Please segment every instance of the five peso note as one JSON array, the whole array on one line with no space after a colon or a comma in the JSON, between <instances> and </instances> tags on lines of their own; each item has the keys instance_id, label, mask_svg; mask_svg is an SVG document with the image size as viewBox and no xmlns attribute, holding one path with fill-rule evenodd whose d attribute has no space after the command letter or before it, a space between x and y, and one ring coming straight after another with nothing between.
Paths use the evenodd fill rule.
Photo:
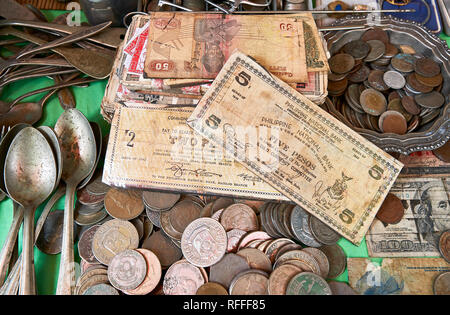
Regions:
<instances>
[{"instance_id":1,"label":"five peso note","mask_svg":"<svg viewBox=\"0 0 450 315\"><path fill-rule=\"evenodd\" d=\"M116 109L111 125L111 130L104 167L103 182L113 186L151 189L201 194L217 194L242 198L289 201L283 195L234 160L233 156L227 156L220 147L215 146L195 133L186 123L187 118L191 115L193 108L177 106L156 105L130 101Z\"/></svg>"},{"instance_id":2,"label":"five peso note","mask_svg":"<svg viewBox=\"0 0 450 315\"><path fill-rule=\"evenodd\" d=\"M238 49L252 56L277 76L287 82L307 82L307 70L303 24L301 20L279 16L274 17L270 16L231 15L196 13L187 14L183 13L153 12L150 16L150 26L148 30L148 37L147 52L144 69L147 76L151 78L189 78L206 79L215 77L234 50Z\"/></svg>"},{"instance_id":3,"label":"five peso note","mask_svg":"<svg viewBox=\"0 0 450 315\"><path fill-rule=\"evenodd\" d=\"M375 219L366 236L366 241L368 252L371 257L397 257L440 256L438 246L440 234L444 231L450 229L450 195L449 191L450 185L450 178L429 178L421 177L419 178L398 178L392 187L390 193L394 194L402 201L405 211L404 217L399 223L392 225L385 225L380 221Z\"/></svg>"},{"instance_id":4,"label":"five peso note","mask_svg":"<svg viewBox=\"0 0 450 315\"><path fill-rule=\"evenodd\" d=\"M401 170L402 164L334 118L288 85L271 74L251 58L240 52L235 52L224 66L211 87L203 97L188 120L188 124L198 133L216 145L223 147L240 162L254 173L353 243L359 244L367 231L383 201Z\"/></svg>"}]
</instances>

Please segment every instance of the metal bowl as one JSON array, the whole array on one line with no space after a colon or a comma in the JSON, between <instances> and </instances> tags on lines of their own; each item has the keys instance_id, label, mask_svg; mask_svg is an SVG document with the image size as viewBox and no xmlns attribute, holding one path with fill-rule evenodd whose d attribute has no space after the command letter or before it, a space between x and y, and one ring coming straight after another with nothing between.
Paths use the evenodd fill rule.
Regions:
<instances>
[{"instance_id":1,"label":"metal bowl","mask_svg":"<svg viewBox=\"0 0 450 315\"><path fill-rule=\"evenodd\" d=\"M412 132L404 135L389 134L383 134L373 131L350 126L354 130L384 150L390 152L398 152L404 154L409 154L413 152L427 150L434 150L445 144L450 139L450 50L447 43L417 23L391 17L384 17L377 19L376 23L370 24L367 18L362 16L350 16L337 21L334 25L338 26L353 25L364 25L365 29L359 29L340 31L332 31L325 34L325 38L327 42L328 49L331 55L338 51L345 44L353 40L359 39L365 31L375 26L379 27L388 32L392 44L397 45L403 44L409 45L415 49L418 54L431 58L441 65L441 71L444 81L441 93L445 96L445 104L441 108L440 115L435 119ZM328 108L331 114L339 118L343 117L333 108ZM344 119L343 122L349 124Z\"/></svg>"}]
</instances>

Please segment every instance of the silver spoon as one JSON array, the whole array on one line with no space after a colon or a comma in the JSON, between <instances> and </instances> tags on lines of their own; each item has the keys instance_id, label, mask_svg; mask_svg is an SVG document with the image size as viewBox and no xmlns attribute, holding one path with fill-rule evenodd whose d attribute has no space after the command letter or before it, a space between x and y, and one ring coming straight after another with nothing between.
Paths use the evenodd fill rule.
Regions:
<instances>
[{"instance_id":1,"label":"silver spoon","mask_svg":"<svg viewBox=\"0 0 450 315\"><path fill-rule=\"evenodd\" d=\"M50 145L54 154L57 167L57 178L53 192L57 187L60 181L62 174L62 166L63 168L61 150L58 138L55 132L51 127L47 126L39 126L37 129L41 132L46 139Z\"/></svg>"},{"instance_id":2,"label":"silver spoon","mask_svg":"<svg viewBox=\"0 0 450 315\"><path fill-rule=\"evenodd\" d=\"M88 176L94 167L97 153L94 134L88 120L81 112L76 109L67 109L59 118L55 126L55 131L60 141L63 158L63 169L62 178L66 184L66 190L64 220L62 246L61 257L56 294L61 295L71 295L73 292L75 275L73 267L74 259L74 253L73 249L74 241L73 229L74 211L74 197L77 186L81 181Z\"/></svg>"},{"instance_id":3,"label":"silver spoon","mask_svg":"<svg viewBox=\"0 0 450 315\"><path fill-rule=\"evenodd\" d=\"M43 135L36 129L32 127L26 127L18 133L12 142L5 161L5 167L4 171L6 188L11 198L24 207L23 255L21 276L20 283L20 295L27 295L35 294L33 245L34 227L34 217L35 209L50 195L54 188L57 177L57 167L54 155L51 147Z\"/></svg>"},{"instance_id":4,"label":"silver spoon","mask_svg":"<svg viewBox=\"0 0 450 315\"><path fill-rule=\"evenodd\" d=\"M79 184L77 188L78 190L84 188L89 182L92 178L94 174L99 161L101 156L102 146L102 132L100 127L98 123L94 122L90 122L90 125L92 129L94 134L97 151L96 154L96 158L94 166L92 169L91 173Z\"/></svg>"}]
</instances>

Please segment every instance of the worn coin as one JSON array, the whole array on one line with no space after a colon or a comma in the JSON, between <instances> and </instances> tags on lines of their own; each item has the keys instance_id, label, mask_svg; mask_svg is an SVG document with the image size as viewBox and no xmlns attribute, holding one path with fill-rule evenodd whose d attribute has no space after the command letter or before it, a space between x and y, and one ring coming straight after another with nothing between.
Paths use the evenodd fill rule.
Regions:
<instances>
[{"instance_id":1,"label":"worn coin","mask_svg":"<svg viewBox=\"0 0 450 315\"><path fill-rule=\"evenodd\" d=\"M359 69L348 76L348 80L351 82L356 83L361 83L368 79L368 77L371 71L370 68L365 65L362 65Z\"/></svg>"},{"instance_id":2,"label":"worn coin","mask_svg":"<svg viewBox=\"0 0 450 315\"><path fill-rule=\"evenodd\" d=\"M144 191L142 194L143 201L148 207L155 211L162 211L167 210L174 206L176 202L180 199L180 194L174 193L167 193L151 191Z\"/></svg>"},{"instance_id":3,"label":"worn coin","mask_svg":"<svg viewBox=\"0 0 450 315\"><path fill-rule=\"evenodd\" d=\"M227 252L236 252L238 248L240 240L248 232L241 230L237 229L233 229L227 232Z\"/></svg>"},{"instance_id":4,"label":"worn coin","mask_svg":"<svg viewBox=\"0 0 450 315\"><path fill-rule=\"evenodd\" d=\"M159 228L161 228L161 221L160 223L161 212L159 211L153 211L147 207L146 208L146 213L147 217L152 223L154 225Z\"/></svg>"},{"instance_id":5,"label":"worn coin","mask_svg":"<svg viewBox=\"0 0 450 315\"><path fill-rule=\"evenodd\" d=\"M92 251L98 261L105 265L109 265L114 256L123 251L129 249L135 249L138 247L139 241L138 233L135 228L130 222L117 219L114 219L106 222L95 232L92 243Z\"/></svg>"},{"instance_id":6,"label":"worn coin","mask_svg":"<svg viewBox=\"0 0 450 315\"><path fill-rule=\"evenodd\" d=\"M331 71L338 74L342 74L347 73L352 70L355 65L355 60L350 54L342 53L341 54L337 54L333 56L329 59L329 64Z\"/></svg>"},{"instance_id":7,"label":"worn coin","mask_svg":"<svg viewBox=\"0 0 450 315\"><path fill-rule=\"evenodd\" d=\"M50 212L45 221L36 243L37 248L42 252L49 255L55 255L61 253L62 239L62 234L64 219L64 210L55 210ZM76 234L77 227L74 223L74 234Z\"/></svg>"},{"instance_id":8,"label":"worn coin","mask_svg":"<svg viewBox=\"0 0 450 315\"><path fill-rule=\"evenodd\" d=\"M383 74L383 79L386 85L391 88L394 89L399 89L403 88L406 83L406 81L403 75L396 71L388 71Z\"/></svg>"},{"instance_id":9,"label":"worn coin","mask_svg":"<svg viewBox=\"0 0 450 315\"><path fill-rule=\"evenodd\" d=\"M221 209L217 211L210 217L213 219L220 222L220 219L222 214L225 209Z\"/></svg>"},{"instance_id":10,"label":"worn coin","mask_svg":"<svg viewBox=\"0 0 450 315\"><path fill-rule=\"evenodd\" d=\"M315 238L317 240L321 243L327 245L331 245L335 243L341 238L339 234L323 223L320 220L313 216L310 216L308 221L310 229L312 234Z\"/></svg>"},{"instance_id":11,"label":"worn coin","mask_svg":"<svg viewBox=\"0 0 450 315\"><path fill-rule=\"evenodd\" d=\"M163 284L163 291L165 295L195 295L199 287L203 285L206 281L202 273L199 268L191 264L186 260L180 260L170 266L166 273L164 277Z\"/></svg>"},{"instance_id":12,"label":"worn coin","mask_svg":"<svg viewBox=\"0 0 450 315\"><path fill-rule=\"evenodd\" d=\"M92 226L88 229L82 234L78 243L78 252L81 258L85 261L91 264L96 264L100 262L95 258L95 257L92 250L92 246L93 238L96 232L100 227L100 225L95 225L93 226Z\"/></svg>"},{"instance_id":13,"label":"worn coin","mask_svg":"<svg viewBox=\"0 0 450 315\"><path fill-rule=\"evenodd\" d=\"M325 279L329 276L328 275L330 267L328 259L326 255L320 250L316 248L309 247L307 248L301 249L314 257L318 264L320 269L320 276Z\"/></svg>"},{"instance_id":14,"label":"worn coin","mask_svg":"<svg viewBox=\"0 0 450 315\"><path fill-rule=\"evenodd\" d=\"M269 275L268 292L269 295L286 295L286 289L288 285L290 280L296 275L303 271L301 269L291 264L287 264L279 266Z\"/></svg>"},{"instance_id":15,"label":"worn coin","mask_svg":"<svg viewBox=\"0 0 450 315\"><path fill-rule=\"evenodd\" d=\"M371 62L376 60L380 58L385 54L386 48L385 44L382 41L374 39L376 40L368 40L367 43L370 47L370 51L369 53L364 60L366 62Z\"/></svg>"},{"instance_id":16,"label":"worn coin","mask_svg":"<svg viewBox=\"0 0 450 315\"><path fill-rule=\"evenodd\" d=\"M158 230L153 233L143 242L142 247L151 251L157 256L163 268L167 268L171 265L177 261L182 257L182 253L181 249L176 246L167 236L165 236L161 230Z\"/></svg>"},{"instance_id":17,"label":"worn coin","mask_svg":"<svg viewBox=\"0 0 450 315\"><path fill-rule=\"evenodd\" d=\"M426 77L430 78L438 75L441 71L439 64L433 60L429 58L420 58L415 61L415 63L414 68L415 72L424 77Z\"/></svg>"},{"instance_id":18,"label":"worn coin","mask_svg":"<svg viewBox=\"0 0 450 315\"><path fill-rule=\"evenodd\" d=\"M344 252L340 246L336 244L332 245L326 245L319 248L327 257L329 262L330 268L329 275L328 273L328 278L333 279L337 277L342 274L345 270L346 266L346 256Z\"/></svg>"},{"instance_id":19,"label":"worn coin","mask_svg":"<svg viewBox=\"0 0 450 315\"><path fill-rule=\"evenodd\" d=\"M250 269L250 267L245 257L243 257L233 253L229 253L224 255L222 259L217 263L210 267L210 281L218 283L228 289L230 286L231 282L236 275L243 271Z\"/></svg>"},{"instance_id":20,"label":"worn coin","mask_svg":"<svg viewBox=\"0 0 450 315\"><path fill-rule=\"evenodd\" d=\"M98 176L86 186L86 189L90 194L95 195L104 195L108 192L111 187L108 185L102 182L102 174L101 174Z\"/></svg>"},{"instance_id":21,"label":"worn coin","mask_svg":"<svg viewBox=\"0 0 450 315\"><path fill-rule=\"evenodd\" d=\"M186 199L179 202L173 206L169 213L169 218L170 222L174 229L180 233L182 233L189 224L195 220L200 217L200 213L202 209L202 206L188 199Z\"/></svg>"},{"instance_id":22,"label":"worn coin","mask_svg":"<svg viewBox=\"0 0 450 315\"><path fill-rule=\"evenodd\" d=\"M292 244L286 244L279 249L276 255L275 260L276 261L280 256L289 251L294 250L301 250L303 247L301 245L294 243L290 243Z\"/></svg>"},{"instance_id":23,"label":"worn coin","mask_svg":"<svg viewBox=\"0 0 450 315\"><path fill-rule=\"evenodd\" d=\"M447 141L444 145L434 150L433 149L433 154L441 160L445 162L450 163L450 141Z\"/></svg>"},{"instance_id":24,"label":"worn coin","mask_svg":"<svg viewBox=\"0 0 450 315\"><path fill-rule=\"evenodd\" d=\"M434 281L433 286L433 291L435 295L450 295L450 272L444 272L437 276Z\"/></svg>"},{"instance_id":25,"label":"worn coin","mask_svg":"<svg viewBox=\"0 0 450 315\"><path fill-rule=\"evenodd\" d=\"M82 204L85 205L92 206L96 205L103 204L103 203L105 196L103 195L96 195L89 193L86 188L77 191L77 201Z\"/></svg>"},{"instance_id":26,"label":"worn coin","mask_svg":"<svg viewBox=\"0 0 450 315\"><path fill-rule=\"evenodd\" d=\"M278 267L287 263L294 264L300 268L304 271L312 272L316 274L320 275L320 267L316 259L310 254L301 250L294 250L287 252L279 257L276 261L274 265L274 269Z\"/></svg>"},{"instance_id":27,"label":"worn coin","mask_svg":"<svg viewBox=\"0 0 450 315\"><path fill-rule=\"evenodd\" d=\"M400 113L396 111L390 110L388 110L381 114L380 118L379 119L379 128L385 133L393 133L401 135L405 134L407 130L407 123L405 117Z\"/></svg>"},{"instance_id":28,"label":"worn coin","mask_svg":"<svg viewBox=\"0 0 450 315\"><path fill-rule=\"evenodd\" d=\"M383 58L388 58L388 59L392 58L396 55L397 55L399 51L397 47L396 46L391 44L392 43L385 43L386 50L384 55Z\"/></svg>"},{"instance_id":29,"label":"worn coin","mask_svg":"<svg viewBox=\"0 0 450 315\"><path fill-rule=\"evenodd\" d=\"M239 250L246 247L251 241L256 240L266 240L271 239L271 236L269 235L264 231L255 231L251 232L246 233L246 235L241 238L238 248Z\"/></svg>"},{"instance_id":30,"label":"worn coin","mask_svg":"<svg viewBox=\"0 0 450 315\"><path fill-rule=\"evenodd\" d=\"M252 208L244 204L237 203L229 206L225 209L220 218L220 222L226 231L237 228L248 232L251 231L257 231L259 228L258 218L257 218L256 214Z\"/></svg>"},{"instance_id":31,"label":"worn coin","mask_svg":"<svg viewBox=\"0 0 450 315\"><path fill-rule=\"evenodd\" d=\"M428 93L432 91L433 89L434 88L424 85L418 81L415 73L410 73L406 78L407 83L408 83L407 87L413 88L412 89L418 93L414 93L416 94L423 93Z\"/></svg>"},{"instance_id":32,"label":"worn coin","mask_svg":"<svg viewBox=\"0 0 450 315\"><path fill-rule=\"evenodd\" d=\"M105 296L110 295L119 295L119 292L115 288L108 284L100 283L102 284L97 284L90 287L85 291L84 291L83 295L101 295Z\"/></svg>"},{"instance_id":33,"label":"worn coin","mask_svg":"<svg viewBox=\"0 0 450 315\"><path fill-rule=\"evenodd\" d=\"M401 98L401 103L404 109L409 113L413 115L417 115L420 114L421 109L420 108L416 103L413 96L405 96Z\"/></svg>"},{"instance_id":34,"label":"worn coin","mask_svg":"<svg viewBox=\"0 0 450 315\"><path fill-rule=\"evenodd\" d=\"M220 261L227 249L227 237L226 232L222 225L214 219L208 218L199 218L188 225L183 233L181 240L181 248L185 259L194 265L200 267L208 267Z\"/></svg>"},{"instance_id":35,"label":"worn coin","mask_svg":"<svg viewBox=\"0 0 450 315\"><path fill-rule=\"evenodd\" d=\"M333 295L357 295L357 294L347 283L335 281L329 281L328 284L331 290Z\"/></svg>"},{"instance_id":36,"label":"worn coin","mask_svg":"<svg viewBox=\"0 0 450 315\"><path fill-rule=\"evenodd\" d=\"M126 250L117 254L111 261L108 267L108 277L111 284L116 288L123 291L135 289L142 283L145 278L147 271L147 264L142 254L135 250Z\"/></svg>"},{"instance_id":37,"label":"worn coin","mask_svg":"<svg viewBox=\"0 0 450 315\"><path fill-rule=\"evenodd\" d=\"M261 251L257 249L253 248L246 248L239 250L236 254L246 259L249 266L253 269L261 270L266 272L269 273L272 271L272 266L271 262L267 256Z\"/></svg>"},{"instance_id":38,"label":"worn coin","mask_svg":"<svg viewBox=\"0 0 450 315\"><path fill-rule=\"evenodd\" d=\"M268 274L262 271L258 270L248 270L242 272L235 277L232 281L229 289L230 295L267 295L268 285L269 280Z\"/></svg>"},{"instance_id":39,"label":"worn coin","mask_svg":"<svg viewBox=\"0 0 450 315\"><path fill-rule=\"evenodd\" d=\"M144 295L148 294L154 290L158 284L161 278L162 271L161 264L158 258L154 253L146 249L140 248L135 250L143 256L146 262L146 274L144 279L140 285L134 289L130 290L123 290L124 293L130 295Z\"/></svg>"},{"instance_id":40,"label":"worn coin","mask_svg":"<svg viewBox=\"0 0 450 315\"><path fill-rule=\"evenodd\" d=\"M416 58L412 55L403 53L399 53L392 58L391 63L392 67L396 70L404 73L408 73L414 71L415 64Z\"/></svg>"},{"instance_id":41,"label":"worn coin","mask_svg":"<svg viewBox=\"0 0 450 315\"><path fill-rule=\"evenodd\" d=\"M361 40L365 41L374 40L378 40L382 41L385 44L389 43L389 36L387 32L382 29L378 27L374 27L374 28L368 30L362 35Z\"/></svg>"},{"instance_id":42,"label":"worn coin","mask_svg":"<svg viewBox=\"0 0 450 315\"><path fill-rule=\"evenodd\" d=\"M84 215L77 211L80 208L76 206L75 208L74 221L80 226L90 226L96 224L100 222L108 216L108 214L104 208L100 211L93 213L88 214L84 214Z\"/></svg>"},{"instance_id":43,"label":"worn coin","mask_svg":"<svg viewBox=\"0 0 450 315\"><path fill-rule=\"evenodd\" d=\"M442 233L439 240L439 251L442 256L446 261L450 263L450 230L447 230L443 232Z\"/></svg>"},{"instance_id":44,"label":"worn coin","mask_svg":"<svg viewBox=\"0 0 450 315\"><path fill-rule=\"evenodd\" d=\"M293 210L291 214L290 223L293 231L297 239L304 244L311 247L318 247L323 245L317 241L312 234L309 228L308 223L308 219L310 215L302 208L298 205L296 205Z\"/></svg>"},{"instance_id":45,"label":"worn coin","mask_svg":"<svg viewBox=\"0 0 450 315\"><path fill-rule=\"evenodd\" d=\"M432 109L439 108L444 104L445 100L444 96L440 93L436 91L429 92L431 93L417 95L414 97L417 104L423 107Z\"/></svg>"},{"instance_id":46,"label":"worn coin","mask_svg":"<svg viewBox=\"0 0 450 315\"><path fill-rule=\"evenodd\" d=\"M142 195L141 191L126 189L121 189L111 188L106 194L104 202L106 211L113 217L117 219L128 220L133 219L137 217L142 213L144 209L144 205L142 199Z\"/></svg>"},{"instance_id":47,"label":"worn coin","mask_svg":"<svg viewBox=\"0 0 450 315\"><path fill-rule=\"evenodd\" d=\"M347 75L347 73L342 74L338 74L331 72L329 72L328 76L328 80L331 81L340 81L344 79Z\"/></svg>"},{"instance_id":48,"label":"worn coin","mask_svg":"<svg viewBox=\"0 0 450 315\"><path fill-rule=\"evenodd\" d=\"M435 76L431 77L426 77L422 76L417 73L415 73L415 77L417 80L419 82L424 85L428 87L432 87L433 88L437 87L442 84L443 80L443 78L442 74L439 74Z\"/></svg>"},{"instance_id":49,"label":"worn coin","mask_svg":"<svg viewBox=\"0 0 450 315\"><path fill-rule=\"evenodd\" d=\"M207 282L198 288L196 295L228 295L227 289L218 283L212 282Z\"/></svg>"},{"instance_id":50,"label":"worn coin","mask_svg":"<svg viewBox=\"0 0 450 315\"><path fill-rule=\"evenodd\" d=\"M376 90L370 88L363 91L360 96L360 103L365 112L369 114L374 116L378 116L385 112L387 106L387 102L385 96L380 92Z\"/></svg>"},{"instance_id":51,"label":"worn coin","mask_svg":"<svg viewBox=\"0 0 450 315\"><path fill-rule=\"evenodd\" d=\"M303 272L294 276L290 281L287 287L286 292L287 295L332 295L331 289L325 280L319 276L313 273L307 272Z\"/></svg>"},{"instance_id":52,"label":"worn coin","mask_svg":"<svg viewBox=\"0 0 450 315\"><path fill-rule=\"evenodd\" d=\"M294 243L291 239L285 238L281 238L270 241L267 246L264 250L264 252L271 262L273 264L275 261L279 250L285 245Z\"/></svg>"},{"instance_id":53,"label":"worn coin","mask_svg":"<svg viewBox=\"0 0 450 315\"><path fill-rule=\"evenodd\" d=\"M343 50L346 53L351 55L355 60L359 60L363 59L369 54L370 50L370 48L369 44L362 40L354 40L344 45Z\"/></svg>"},{"instance_id":54,"label":"worn coin","mask_svg":"<svg viewBox=\"0 0 450 315\"><path fill-rule=\"evenodd\" d=\"M182 237L182 232L175 230L171 223L170 216L170 211L164 211L162 212L161 213L160 220L161 228L164 232L167 235L171 238L175 240L180 241Z\"/></svg>"},{"instance_id":55,"label":"worn coin","mask_svg":"<svg viewBox=\"0 0 450 315\"><path fill-rule=\"evenodd\" d=\"M331 92L340 93L345 90L348 84L348 80L349 79L345 78L339 81L332 81L328 83L328 91Z\"/></svg>"},{"instance_id":56,"label":"worn coin","mask_svg":"<svg viewBox=\"0 0 450 315\"><path fill-rule=\"evenodd\" d=\"M371 87L379 91L383 92L388 90L389 88L384 81L383 76L384 76L384 72L380 70L372 70L369 75L368 77L368 81Z\"/></svg>"},{"instance_id":57,"label":"worn coin","mask_svg":"<svg viewBox=\"0 0 450 315\"><path fill-rule=\"evenodd\" d=\"M410 121L412 117L412 115L405 110L402 104L402 103L401 99L395 99L388 103L388 105L387 110L391 110L396 111L400 113L405 117L406 121Z\"/></svg>"}]
</instances>

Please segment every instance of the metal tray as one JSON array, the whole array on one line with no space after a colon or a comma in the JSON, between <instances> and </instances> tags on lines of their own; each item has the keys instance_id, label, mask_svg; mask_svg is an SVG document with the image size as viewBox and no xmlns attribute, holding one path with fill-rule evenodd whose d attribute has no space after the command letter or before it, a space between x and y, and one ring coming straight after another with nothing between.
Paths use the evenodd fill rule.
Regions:
<instances>
[{"instance_id":1,"label":"metal tray","mask_svg":"<svg viewBox=\"0 0 450 315\"><path fill-rule=\"evenodd\" d=\"M377 21L370 24L366 17L358 15L344 18L337 21L333 25L339 26L350 25L366 25L363 29L327 32L324 37L327 42L327 46L331 56L337 51L346 43L360 38L363 32L375 26L382 28L389 33L391 43L397 45L404 44L412 46L418 54L432 58L440 64L444 81L441 93L445 96L445 104L442 106L439 117L429 123L422 126L414 132L405 135L387 134L382 134L370 130L352 127L357 132L387 152L398 152L404 154L409 154L413 152L427 150L434 150L445 144L450 139L450 50L446 42L435 35L430 31L420 26L418 23L390 17L380 17ZM339 116L333 109L329 110L334 112L335 116Z\"/></svg>"}]
</instances>

